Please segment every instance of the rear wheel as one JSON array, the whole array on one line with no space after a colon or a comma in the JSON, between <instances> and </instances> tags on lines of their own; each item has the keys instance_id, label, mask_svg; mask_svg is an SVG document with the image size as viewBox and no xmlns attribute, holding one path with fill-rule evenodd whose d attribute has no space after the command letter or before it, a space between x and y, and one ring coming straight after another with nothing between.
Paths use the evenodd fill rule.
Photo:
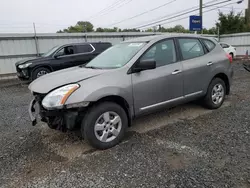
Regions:
<instances>
[{"instance_id":1,"label":"rear wheel","mask_svg":"<svg viewBox=\"0 0 250 188\"><path fill-rule=\"evenodd\" d=\"M107 149L112 147L118 144L123 138L125 133L128 126L128 119L126 113L122 107L115 103L109 102L104 102L97 105L95 105L91 108L89 110L85 116L82 123L81 130L83 137L94 147L98 149Z\"/></svg>"},{"instance_id":2,"label":"rear wheel","mask_svg":"<svg viewBox=\"0 0 250 188\"><path fill-rule=\"evenodd\" d=\"M210 109L216 109L220 107L223 103L225 99L226 92L226 88L225 83L222 79L218 78L214 78L211 82L208 88L207 93L204 100L205 106Z\"/></svg>"},{"instance_id":3,"label":"rear wheel","mask_svg":"<svg viewBox=\"0 0 250 188\"><path fill-rule=\"evenodd\" d=\"M38 78L47 74L51 72L48 68L41 67L36 69L32 72L32 81Z\"/></svg>"}]
</instances>

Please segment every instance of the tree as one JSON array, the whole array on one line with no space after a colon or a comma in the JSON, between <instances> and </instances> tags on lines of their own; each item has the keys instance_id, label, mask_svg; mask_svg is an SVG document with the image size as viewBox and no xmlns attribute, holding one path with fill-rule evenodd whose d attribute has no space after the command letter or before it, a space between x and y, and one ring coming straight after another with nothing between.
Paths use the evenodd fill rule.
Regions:
<instances>
[{"instance_id":1,"label":"tree","mask_svg":"<svg viewBox=\"0 0 250 188\"><path fill-rule=\"evenodd\" d=\"M190 33L190 31L186 29L181 25L177 25L174 27L167 28L161 27L160 30L162 32L168 32L173 33L171 32L180 33Z\"/></svg>"},{"instance_id":2,"label":"tree","mask_svg":"<svg viewBox=\"0 0 250 188\"><path fill-rule=\"evenodd\" d=\"M213 27L209 29L204 28L203 30L203 34L213 34L213 35L217 34L217 28L215 27Z\"/></svg>"},{"instance_id":3,"label":"tree","mask_svg":"<svg viewBox=\"0 0 250 188\"><path fill-rule=\"evenodd\" d=\"M234 10L231 10L230 13L226 14L224 14L221 12L219 12L219 18L217 23L216 24L217 27L219 27L220 34L229 34L233 33L248 32L250 31L250 27L246 25L245 21L245 17L243 17L241 12L239 13L235 13Z\"/></svg>"},{"instance_id":4,"label":"tree","mask_svg":"<svg viewBox=\"0 0 250 188\"><path fill-rule=\"evenodd\" d=\"M140 30L138 29L133 28L131 29L124 29L120 32L140 32Z\"/></svg>"},{"instance_id":5,"label":"tree","mask_svg":"<svg viewBox=\"0 0 250 188\"><path fill-rule=\"evenodd\" d=\"M102 28L100 27L96 29L96 32L118 32L118 28L117 27L111 28Z\"/></svg>"},{"instance_id":6,"label":"tree","mask_svg":"<svg viewBox=\"0 0 250 188\"><path fill-rule=\"evenodd\" d=\"M71 26L66 29L60 30L56 33L72 33L87 32L91 32L95 31L92 29L94 28L93 24L87 21L78 21L76 25L75 26Z\"/></svg>"},{"instance_id":7,"label":"tree","mask_svg":"<svg viewBox=\"0 0 250 188\"><path fill-rule=\"evenodd\" d=\"M154 29L150 28L146 30L144 31L146 32L153 32L153 30Z\"/></svg>"}]
</instances>

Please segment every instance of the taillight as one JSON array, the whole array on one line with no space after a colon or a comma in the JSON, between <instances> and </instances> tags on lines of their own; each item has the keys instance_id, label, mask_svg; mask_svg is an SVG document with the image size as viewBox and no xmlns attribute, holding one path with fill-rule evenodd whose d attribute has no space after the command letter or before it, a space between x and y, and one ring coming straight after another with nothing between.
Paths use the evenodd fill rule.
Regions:
<instances>
[{"instance_id":1,"label":"taillight","mask_svg":"<svg viewBox=\"0 0 250 188\"><path fill-rule=\"evenodd\" d=\"M226 53L227 58L228 58L230 63L234 62L233 61L233 59L231 55L227 54Z\"/></svg>"}]
</instances>

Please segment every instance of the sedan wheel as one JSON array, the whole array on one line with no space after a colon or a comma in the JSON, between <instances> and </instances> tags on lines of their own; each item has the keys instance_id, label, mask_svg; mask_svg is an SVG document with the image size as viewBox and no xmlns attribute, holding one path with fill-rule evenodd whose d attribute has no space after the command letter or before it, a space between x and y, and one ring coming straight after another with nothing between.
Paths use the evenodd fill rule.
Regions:
<instances>
[{"instance_id":1,"label":"sedan wheel","mask_svg":"<svg viewBox=\"0 0 250 188\"><path fill-rule=\"evenodd\" d=\"M41 71L37 73L37 78L38 78L47 74L49 73L44 70Z\"/></svg>"},{"instance_id":2,"label":"sedan wheel","mask_svg":"<svg viewBox=\"0 0 250 188\"><path fill-rule=\"evenodd\" d=\"M212 93L212 99L213 103L217 105L221 103L223 101L224 95L224 89L222 85L223 84L218 83L220 84L216 84L213 88Z\"/></svg>"},{"instance_id":3,"label":"sedan wheel","mask_svg":"<svg viewBox=\"0 0 250 188\"><path fill-rule=\"evenodd\" d=\"M103 142L110 142L117 138L117 137L120 133L122 126L122 122L120 117L117 113L113 112L105 112L99 117L95 124L95 135L97 139Z\"/></svg>"},{"instance_id":4,"label":"sedan wheel","mask_svg":"<svg viewBox=\"0 0 250 188\"><path fill-rule=\"evenodd\" d=\"M82 135L86 140L88 142L94 147L98 149L107 149L112 147L118 144L123 138L125 133L128 126L128 118L126 113L124 109L119 105L115 103L111 102L104 102L92 106L87 112L84 117L82 123L81 129Z\"/></svg>"},{"instance_id":5,"label":"sedan wheel","mask_svg":"<svg viewBox=\"0 0 250 188\"><path fill-rule=\"evenodd\" d=\"M204 103L207 108L212 109L216 109L220 107L223 103L225 99L226 92L226 88L225 83L222 79L218 78L214 78L211 82L207 90L207 93L204 99Z\"/></svg>"}]
</instances>

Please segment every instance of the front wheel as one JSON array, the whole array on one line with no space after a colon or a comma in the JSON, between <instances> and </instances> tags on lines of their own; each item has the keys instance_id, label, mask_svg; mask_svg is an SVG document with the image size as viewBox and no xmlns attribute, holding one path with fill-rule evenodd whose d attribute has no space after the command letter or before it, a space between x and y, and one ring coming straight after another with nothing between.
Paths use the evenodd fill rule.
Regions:
<instances>
[{"instance_id":1,"label":"front wheel","mask_svg":"<svg viewBox=\"0 0 250 188\"><path fill-rule=\"evenodd\" d=\"M32 73L32 81L38 78L47 74L51 72L48 68L42 67L35 69Z\"/></svg>"},{"instance_id":2,"label":"front wheel","mask_svg":"<svg viewBox=\"0 0 250 188\"><path fill-rule=\"evenodd\" d=\"M81 128L82 135L86 139L89 144L98 149L107 149L112 147L118 144L123 138L125 133L128 126L128 119L126 113L122 107L115 103L109 102L103 102L90 108L86 114L83 120Z\"/></svg>"},{"instance_id":3,"label":"front wheel","mask_svg":"<svg viewBox=\"0 0 250 188\"><path fill-rule=\"evenodd\" d=\"M220 107L223 103L225 99L226 93L226 88L225 83L222 79L218 78L214 78L211 82L208 88L207 93L204 100L205 106L210 109L216 109Z\"/></svg>"}]
</instances>

